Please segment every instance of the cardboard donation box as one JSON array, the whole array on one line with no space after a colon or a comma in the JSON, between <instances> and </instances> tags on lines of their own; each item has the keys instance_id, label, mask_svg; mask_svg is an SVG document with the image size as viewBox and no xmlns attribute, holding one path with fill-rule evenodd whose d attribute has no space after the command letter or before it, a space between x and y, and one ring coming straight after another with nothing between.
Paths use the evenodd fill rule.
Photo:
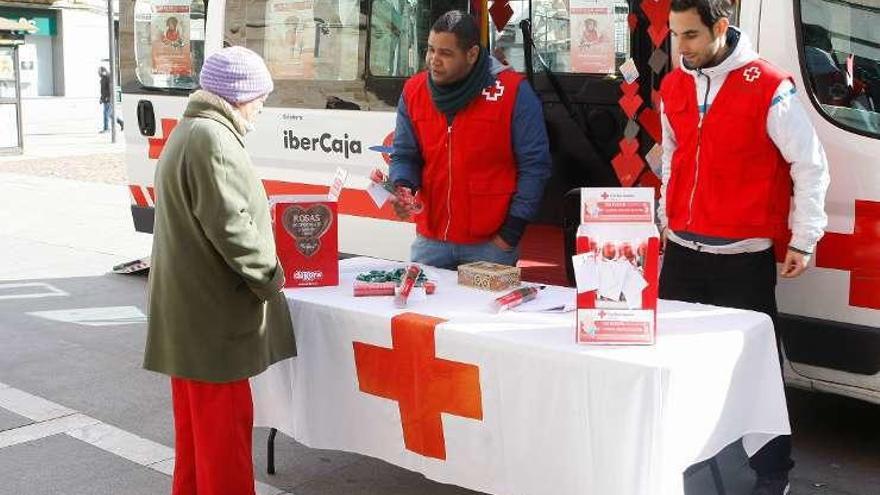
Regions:
<instances>
[{"instance_id":1,"label":"cardboard donation box","mask_svg":"<svg viewBox=\"0 0 880 495\"><path fill-rule=\"evenodd\" d=\"M576 339L578 343L618 345L625 344L653 344L655 339L659 264L659 235L654 222L654 190L650 188L582 188L581 193L581 221L576 240L576 256L572 258L577 282L577 322Z\"/></svg>"},{"instance_id":2,"label":"cardboard donation box","mask_svg":"<svg viewBox=\"0 0 880 495\"><path fill-rule=\"evenodd\" d=\"M275 196L270 199L272 208L277 253L286 277L285 288L325 286L338 285L338 233L337 202L326 196L303 196Z\"/></svg>"}]
</instances>

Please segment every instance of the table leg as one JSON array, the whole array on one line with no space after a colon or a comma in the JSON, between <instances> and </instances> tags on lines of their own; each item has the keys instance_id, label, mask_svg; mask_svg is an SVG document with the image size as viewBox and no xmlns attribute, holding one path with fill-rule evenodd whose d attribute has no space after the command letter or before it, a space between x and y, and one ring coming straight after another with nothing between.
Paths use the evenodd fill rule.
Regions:
<instances>
[{"instance_id":1,"label":"table leg","mask_svg":"<svg viewBox=\"0 0 880 495\"><path fill-rule=\"evenodd\" d=\"M267 444L267 473L273 476L276 472L275 467L275 461L274 457L275 451L275 438L278 432L278 430L274 428L271 428L269 434Z\"/></svg>"}]
</instances>

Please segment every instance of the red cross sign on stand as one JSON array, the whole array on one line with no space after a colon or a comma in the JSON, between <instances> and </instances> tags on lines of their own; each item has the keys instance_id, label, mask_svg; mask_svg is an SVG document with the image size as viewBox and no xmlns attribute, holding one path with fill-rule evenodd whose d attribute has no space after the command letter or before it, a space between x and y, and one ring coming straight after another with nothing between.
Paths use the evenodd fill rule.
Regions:
<instances>
[{"instance_id":1,"label":"red cross sign on stand","mask_svg":"<svg viewBox=\"0 0 880 495\"><path fill-rule=\"evenodd\" d=\"M436 327L445 320L412 313L402 313L391 320L392 349L359 342L353 343L359 388L362 392L398 402L406 449L431 458L446 459L445 441L441 416L441 412L478 420L483 419L481 391L478 366L436 358L434 337Z\"/></svg>"}]
</instances>

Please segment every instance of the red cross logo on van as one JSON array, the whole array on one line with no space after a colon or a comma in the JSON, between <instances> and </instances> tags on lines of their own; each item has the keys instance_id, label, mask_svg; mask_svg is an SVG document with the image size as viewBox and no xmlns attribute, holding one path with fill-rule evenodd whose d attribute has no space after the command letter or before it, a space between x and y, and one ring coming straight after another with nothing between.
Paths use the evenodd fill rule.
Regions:
<instances>
[{"instance_id":1,"label":"red cross logo on van","mask_svg":"<svg viewBox=\"0 0 880 495\"><path fill-rule=\"evenodd\" d=\"M149 147L148 148L148 157L151 159L158 159L167 140L171 133L178 123L178 119L161 119L162 133L162 138L148 138Z\"/></svg>"},{"instance_id":2,"label":"red cross logo on van","mask_svg":"<svg viewBox=\"0 0 880 495\"><path fill-rule=\"evenodd\" d=\"M744 73L744 77L747 82L753 82L759 78L762 73L758 67L754 66L747 69Z\"/></svg>"},{"instance_id":3,"label":"red cross logo on van","mask_svg":"<svg viewBox=\"0 0 880 495\"><path fill-rule=\"evenodd\" d=\"M816 267L848 271L850 273L849 304L855 307L880 309L880 202L864 200L856 200L854 209L855 217L854 228L851 234L831 232L826 233L816 248Z\"/></svg>"},{"instance_id":4,"label":"red cross logo on van","mask_svg":"<svg viewBox=\"0 0 880 495\"><path fill-rule=\"evenodd\" d=\"M503 96L505 89L500 80L496 80L495 85L483 89L482 93L485 97L487 101L496 101Z\"/></svg>"}]
</instances>

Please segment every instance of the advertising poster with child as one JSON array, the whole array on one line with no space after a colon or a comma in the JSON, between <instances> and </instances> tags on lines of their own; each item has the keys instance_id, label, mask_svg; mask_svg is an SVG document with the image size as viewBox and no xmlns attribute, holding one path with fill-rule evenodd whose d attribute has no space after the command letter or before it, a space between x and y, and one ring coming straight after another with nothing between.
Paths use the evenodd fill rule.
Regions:
<instances>
[{"instance_id":1,"label":"advertising poster with child","mask_svg":"<svg viewBox=\"0 0 880 495\"><path fill-rule=\"evenodd\" d=\"M614 19L612 6L601 0L571 0L570 7L571 45L571 66L573 72L600 74L615 73Z\"/></svg>"},{"instance_id":2,"label":"advertising poster with child","mask_svg":"<svg viewBox=\"0 0 880 495\"><path fill-rule=\"evenodd\" d=\"M315 78L315 49L316 27L314 19L314 0L269 0L266 10L266 63L273 77L280 79L311 80Z\"/></svg>"},{"instance_id":3,"label":"advertising poster with child","mask_svg":"<svg viewBox=\"0 0 880 495\"><path fill-rule=\"evenodd\" d=\"M152 3L153 12L151 18L151 40L153 73L157 74L181 76L192 76L192 60L190 46L190 0L163 0Z\"/></svg>"}]
</instances>

